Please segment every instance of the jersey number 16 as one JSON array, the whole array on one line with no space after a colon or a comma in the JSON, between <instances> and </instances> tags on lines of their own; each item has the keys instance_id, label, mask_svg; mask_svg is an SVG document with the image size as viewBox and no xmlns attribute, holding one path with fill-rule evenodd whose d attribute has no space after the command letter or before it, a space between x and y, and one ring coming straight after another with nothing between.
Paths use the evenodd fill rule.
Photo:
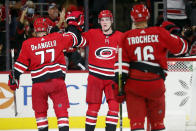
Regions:
<instances>
[{"instance_id":1,"label":"jersey number 16","mask_svg":"<svg viewBox=\"0 0 196 131\"><path fill-rule=\"evenodd\" d=\"M137 55L137 60L140 61L154 60L155 58L153 54L154 52L154 50L152 46L144 46L146 47L141 48L143 47L137 47L134 52L135 55Z\"/></svg>"}]
</instances>

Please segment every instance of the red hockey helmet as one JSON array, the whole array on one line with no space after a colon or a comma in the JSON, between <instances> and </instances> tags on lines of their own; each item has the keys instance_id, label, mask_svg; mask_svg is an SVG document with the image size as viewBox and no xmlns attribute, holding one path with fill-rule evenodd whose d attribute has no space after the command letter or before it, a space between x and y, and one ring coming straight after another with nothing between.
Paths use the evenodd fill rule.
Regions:
<instances>
[{"instance_id":1,"label":"red hockey helmet","mask_svg":"<svg viewBox=\"0 0 196 131\"><path fill-rule=\"evenodd\" d=\"M113 16L110 10L102 10L99 14L98 19L100 19L104 17L108 17L113 18Z\"/></svg>"},{"instance_id":2,"label":"red hockey helmet","mask_svg":"<svg viewBox=\"0 0 196 131\"><path fill-rule=\"evenodd\" d=\"M48 30L48 23L46 19L42 17L38 18L34 21L34 28L35 32L47 32Z\"/></svg>"},{"instance_id":3,"label":"red hockey helmet","mask_svg":"<svg viewBox=\"0 0 196 131\"><path fill-rule=\"evenodd\" d=\"M131 18L133 21L134 22L139 22L146 21L150 18L150 14L149 11L145 5L141 4L137 4L136 6L135 4L130 12Z\"/></svg>"}]
</instances>

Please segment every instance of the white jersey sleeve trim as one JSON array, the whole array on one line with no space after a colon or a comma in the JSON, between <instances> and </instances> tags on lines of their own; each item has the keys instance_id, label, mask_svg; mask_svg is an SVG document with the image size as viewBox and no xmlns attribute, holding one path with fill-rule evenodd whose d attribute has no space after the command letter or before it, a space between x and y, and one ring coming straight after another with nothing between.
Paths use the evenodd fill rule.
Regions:
<instances>
[{"instance_id":1,"label":"white jersey sleeve trim","mask_svg":"<svg viewBox=\"0 0 196 131\"><path fill-rule=\"evenodd\" d=\"M15 67L13 68L21 73L24 73L24 71L19 69L20 68Z\"/></svg>"},{"instance_id":2,"label":"white jersey sleeve trim","mask_svg":"<svg viewBox=\"0 0 196 131\"><path fill-rule=\"evenodd\" d=\"M71 32L67 32L71 35L72 35L74 43L73 42L73 47L77 45L78 41L77 42L77 38L75 34Z\"/></svg>"},{"instance_id":3,"label":"white jersey sleeve trim","mask_svg":"<svg viewBox=\"0 0 196 131\"><path fill-rule=\"evenodd\" d=\"M28 67L18 62L15 62L15 64L20 66L26 69L28 68Z\"/></svg>"},{"instance_id":4,"label":"white jersey sleeve trim","mask_svg":"<svg viewBox=\"0 0 196 131\"><path fill-rule=\"evenodd\" d=\"M183 45L182 49L180 53L174 54L175 56L183 54L187 52L188 48L187 46L188 46L185 41L181 38L179 39L182 41Z\"/></svg>"}]
</instances>

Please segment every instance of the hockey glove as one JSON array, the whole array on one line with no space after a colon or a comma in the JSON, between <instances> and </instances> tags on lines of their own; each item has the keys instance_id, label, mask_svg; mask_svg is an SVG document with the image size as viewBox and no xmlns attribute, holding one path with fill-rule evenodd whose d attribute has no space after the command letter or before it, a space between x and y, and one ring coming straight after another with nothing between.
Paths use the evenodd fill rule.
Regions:
<instances>
[{"instance_id":1,"label":"hockey glove","mask_svg":"<svg viewBox=\"0 0 196 131\"><path fill-rule=\"evenodd\" d=\"M119 92L119 87L115 81L112 85L113 92L115 96L115 98L117 102L122 103L124 101L125 101L126 96L124 90L121 91L123 92ZM122 88L123 88L123 87L122 86Z\"/></svg>"},{"instance_id":2,"label":"hockey glove","mask_svg":"<svg viewBox=\"0 0 196 131\"><path fill-rule=\"evenodd\" d=\"M127 77L128 79L128 74L126 73L122 73L122 78L121 79L122 83L122 87L124 87L126 83ZM118 80L119 74L117 71L115 74L115 76L113 80L114 82L118 84L119 82L119 78Z\"/></svg>"},{"instance_id":3,"label":"hockey glove","mask_svg":"<svg viewBox=\"0 0 196 131\"><path fill-rule=\"evenodd\" d=\"M70 12L67 16L66 21L68 25L73 25L77 27L80 31L82 31L84 26L84 17L83 12L79 11L74 11Z\"/></svg>"},{"instance_id":4,"label":"hockey glove","mask_svg":"<svg viewBox=\"0 0 196 131\"><path fill-rule=\"evenodd\" d=\"M9 75L8 85L10 88L10 89L14 91L19 88L19 80L14 80L13 78L13 74L11 72Z\"/></svg>"},{"instance_id":5,"label":"hockey glove","mask_svg":"<svg viewBox=\"0 0 196 131\"><path fill-rule=\"evenodd\" d=\"M161 25L161 27L165 28L167 30L172 34L179 36L181 35L181 29L178 27L172 22L168 21L164 21Z\"/></svg>"}]
</instances>

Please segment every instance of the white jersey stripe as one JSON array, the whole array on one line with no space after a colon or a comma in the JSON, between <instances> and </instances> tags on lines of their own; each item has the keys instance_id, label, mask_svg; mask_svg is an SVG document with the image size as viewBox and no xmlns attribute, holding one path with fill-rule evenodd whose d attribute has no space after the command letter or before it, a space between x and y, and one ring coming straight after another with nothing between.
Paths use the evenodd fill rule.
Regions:
<instances>
[{"instance_id":1,"label":"white jersey stripe","mask_svg":"<svg viewBox=\"0 0 196 131\"><path fill-rule=\"evenodd\" d=\"M18 62L15 62L15 64L20 66L26 69L28 68L28 67Z\"/></svg>"},{"instance_id":2,"label":"white jersey stripe","mask_svg":"<svg viewBox=\"0 0 196 131\"><path fill-rule=\"evenodd\" d=\"M56 66L59 66L66 69L66 66L64 65L55 64L53 65L47 65L38 70L32 71L30 72L32 73L36 73L40 72L46 68L52 68Z\"/></svg>"},{"instance_id":3,"label":"white jersey stripe","mask_svg":"<svg viewBox=\"0 0 196 131\"><path fill-rule=\"evenodd\" d=\"M84 47L86 44L86 39L85 39L82 37L84 40L83 44L81 45L80 46L80 47Z\"/></svg>"},{"instance_id":4,"label":"white jersey stripe","mask_svg":"<svg viewBox=\"0 0 196 131\"><path fill-rule=\"evenodd\" d=\"M80 46L83 42L84 40L82 36L81 38L81 42L76 46L79 47L80 47Z\"/></svg>"},{"instance_id":5,"label":"white jersey stripe","mask_svg":"<svg viewBox=\"0 0 196 131\"><path fill-rule=\"evenodd\" d=\"M179 39L182 41L183 45L181 52L177 54L173 54L176 56L184 53L187 52L188 49L185 42L182 38Z\"/></svg>"},{"instance_id":6,"label":"white jersey stripe","mask_svg":"<svg viewBox=\"0 0 196 131\"><path fill-rule=\"evenodd\" d=\"M48 73L52 73L60 71L63 71L60 69L58 69L56 70L43 72L42 74L36 76L32 76L32 78L37 78L42 76Z\"/></svg>"},{"instance_id":7,"label":"white jersey stripe","mask_svg":"<svg viewBox=\"0 0 196 131\"><path fill-rule=\"evenodd\" d=\"M16 67L13 68L21 73L24 73L24 71L19 69Z\"/></svg>"},{"instance_id":8,"label":"white jersey stripe","mask_svg":"<svg viewBox=\"0 0 196 131\"><path fill-rule=\"evenodd\" d=\"M66 72L62 70L63 73L66 74Z\"/></svg>"},{"instance_id":9,"label":"white jersey stripe","mask_svg":"<svg viewBox=\"0 0 196 131\"><path fill-rule=\"evenodd\" d=\"M91 72L95 72L93 73L100 74L106 76L112 76L112 77L116 75L113 74L109 74L103 73L96 71L95 71L91 69L88 70Z\"/></svg>"},{"instance_id":10,"label":"white jersey stripe","mask_svg":"<svg viewBox=\"0 0 196 131\"><path fill-rule=\"evenodd\" d=\"M77 38L75 34L71 32L67 32L70 34L71 34L74 40L74 42L73 47L77 45L78 41L77 42Z\"/></svg>"},{"instance_id":11,"label":"white jersey stripe","mask_svg":"<svg viewBox=\"0 0 196 131\"><path fill-rule=\"evenodd\" d=\"M97 69L103 71L114 72L114 70L112 69L108 69L97 67L93 66L89 64L89 67Z\"/></svg>"},{"instance_id":12,"label":"white jersey stripe","mask_svg":"<svg viewBox=\"0 0 196 131\"><path fill-rule=\"evenodd\" d=\"M84 45L84 41L86 44L86 39L84 39L81 35L81 42L75 47L83 47Z\"/></svg>"}]
</instances>

